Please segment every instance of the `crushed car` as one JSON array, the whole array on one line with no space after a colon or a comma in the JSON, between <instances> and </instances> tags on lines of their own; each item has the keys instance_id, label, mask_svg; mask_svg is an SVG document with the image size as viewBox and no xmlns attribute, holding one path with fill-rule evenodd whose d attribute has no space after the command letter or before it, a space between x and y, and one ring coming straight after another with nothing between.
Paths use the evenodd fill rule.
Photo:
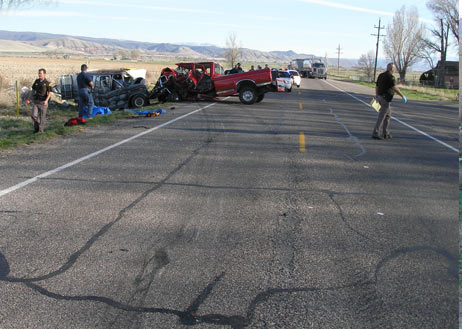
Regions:
<instances>
[{"instance_id":1,"label":"crushed car","mask_svg":"<svg viewBox=\"0 0 462 329\"><path fill-rule=\"evenodd\" d=\"M113 70L89 70L88 73L92 76L94 85L93 95L95 106L104 107L108 107L113 110L129 108L141 108L149 104L149 93L145 85L146 69L122 69ZM78 103L78 97L77 74L67 74L59 77L59 84L58 91L63 100L74 100Z\"/></svg>"},{"instance_id":2,"label":"crushed car","mask_svg":"<svg viewBox=\"0 0 462 329\"><path fill-rule=\"evenodd\" d=\"M233 74L224 75L224 70L222 66L215 62L189 62L185 63L177 63L175 69L167 67L162 70L160 77L150 94L150 98L157 98L160 102L205 99L213 99L235 95L239 95L239 98L242 103L248 105L260 102L262 101L266 92L278 91L272 84L272 78L270 69L265 69Z\"/></svg>"}]
</instances>

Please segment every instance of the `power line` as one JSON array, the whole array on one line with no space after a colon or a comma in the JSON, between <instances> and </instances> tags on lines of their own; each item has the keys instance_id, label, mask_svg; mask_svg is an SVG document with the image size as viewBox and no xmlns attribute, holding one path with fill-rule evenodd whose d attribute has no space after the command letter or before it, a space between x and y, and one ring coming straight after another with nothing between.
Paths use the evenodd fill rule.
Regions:
<instances>
[{"instance_id":1,"label":"power line","mask_svg":"<svg viewBox=\"0 0 462 329\"><path fill-rule=\"evenodd\" d=\"M377 34L370 34L373 36L377 36L376 51L375 61L374 72L374 77L373 81L375 82L376 78L376 74L377 62L378 54L379 42L380 36L386 36L380 34L381 30L385 28L383 27L381 27L381 18L379 18L379 23L378 27L376 26L373 27L376 28L377 28Z\"/></svg>"}]
</instances>

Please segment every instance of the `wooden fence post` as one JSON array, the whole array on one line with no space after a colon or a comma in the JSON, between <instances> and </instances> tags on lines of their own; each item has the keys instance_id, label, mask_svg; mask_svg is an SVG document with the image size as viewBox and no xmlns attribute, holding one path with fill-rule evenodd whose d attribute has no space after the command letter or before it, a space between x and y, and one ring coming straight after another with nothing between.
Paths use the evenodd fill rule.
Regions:
<instances>
[{"instance_id":1,"label":"wooden fence post","mask_svg":"<svg viewBox=\"0 0 462 329\"><path fill-rule=\"evenodd\" d=\"M16 98L16 115L18 119L19 117L19 83L17 79L15 82Z\"/></svg>"}]
</instances>

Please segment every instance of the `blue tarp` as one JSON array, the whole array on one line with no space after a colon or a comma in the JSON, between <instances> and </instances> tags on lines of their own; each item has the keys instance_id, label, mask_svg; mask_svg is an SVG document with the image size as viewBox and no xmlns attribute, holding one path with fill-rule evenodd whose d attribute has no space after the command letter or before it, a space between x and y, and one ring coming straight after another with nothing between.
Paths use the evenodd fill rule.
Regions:
<instances>
[{"instance_id":1,"label":"blue tarp","mask_svg":"<svg viewBox=\"0 0 462 329\"><path fill-rule=\"evenodd\" d=\"M94 106L91 114L90 117L91 118L97 115L107 115L112 114L111 110L109 108L105 107L98 107ZM88 110L88 108L86 105L84 108L84 109L85 114ZM84 114L83 116L86 120L87 116L88 115Z\"/></svg>"},{"instance_id":2,"label":"blue tarp","mask_svg":"<svg viewBox=\"0 0 462 329\"><path fill-rule=\"evenodd\" d=\"M129 109L128 111L132 112L133 113L141 115L145 115L157 113L160 115L160 114L164 114L167 112L163 109L151 110L135 110Z\"/></svg>"}]
</instances>

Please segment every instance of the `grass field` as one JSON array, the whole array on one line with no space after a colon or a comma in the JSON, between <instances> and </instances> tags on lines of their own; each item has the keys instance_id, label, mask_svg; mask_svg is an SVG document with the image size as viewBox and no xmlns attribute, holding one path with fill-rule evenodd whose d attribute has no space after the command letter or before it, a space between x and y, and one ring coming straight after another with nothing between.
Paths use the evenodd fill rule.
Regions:
<instances>
[{"instance_id":1,"label":"grass field","mask_svg":"<svg viewBox=\"0 0 462 329\"><path fill-rule=\"evenodd\" d=\"M21 87L24 86L30 87L35 79L38 77L38 69L45 68L47 72L47 79L54 85L59 83L58 79L60 75L80 72L80 65L87 62L85 58L65 59L60 59L41 57L36 58L28 57L0 57L0 109L5 107L12 106L15 102L15 93L13 88L16 80L19 81ZM163 63L111 61L102 59L91 59L88 63L89 70L96 69L143 68L147 70L146 81L147 85L154 85L158 78L162 69L167 66L171 66L175 63L167 61ZM58 101L56 97L53 98Z\"/></svg>"},{"instance_id":2,"label":"grass field","mask_svg":"<svg viewBox=\"0 0 462 329\"><path fill-rule=\"evenodd\" d=\"M419 85L418 80L420 76L421 72L410 72L406 74L407 85L399 85L399 88L408 99L427 101L442 101L455 103L459 103L459 90L455 89L442 89L427 87L423 87ZM328 73L329 77L341 80L360 84L371 88L375 88L375 83L366 82L367 78L365 74L356 69L348 69L342 68L338 71L332 68ZM383 69L377 71L377 75L383 71Z\"/></svg>"}]
</instances>

